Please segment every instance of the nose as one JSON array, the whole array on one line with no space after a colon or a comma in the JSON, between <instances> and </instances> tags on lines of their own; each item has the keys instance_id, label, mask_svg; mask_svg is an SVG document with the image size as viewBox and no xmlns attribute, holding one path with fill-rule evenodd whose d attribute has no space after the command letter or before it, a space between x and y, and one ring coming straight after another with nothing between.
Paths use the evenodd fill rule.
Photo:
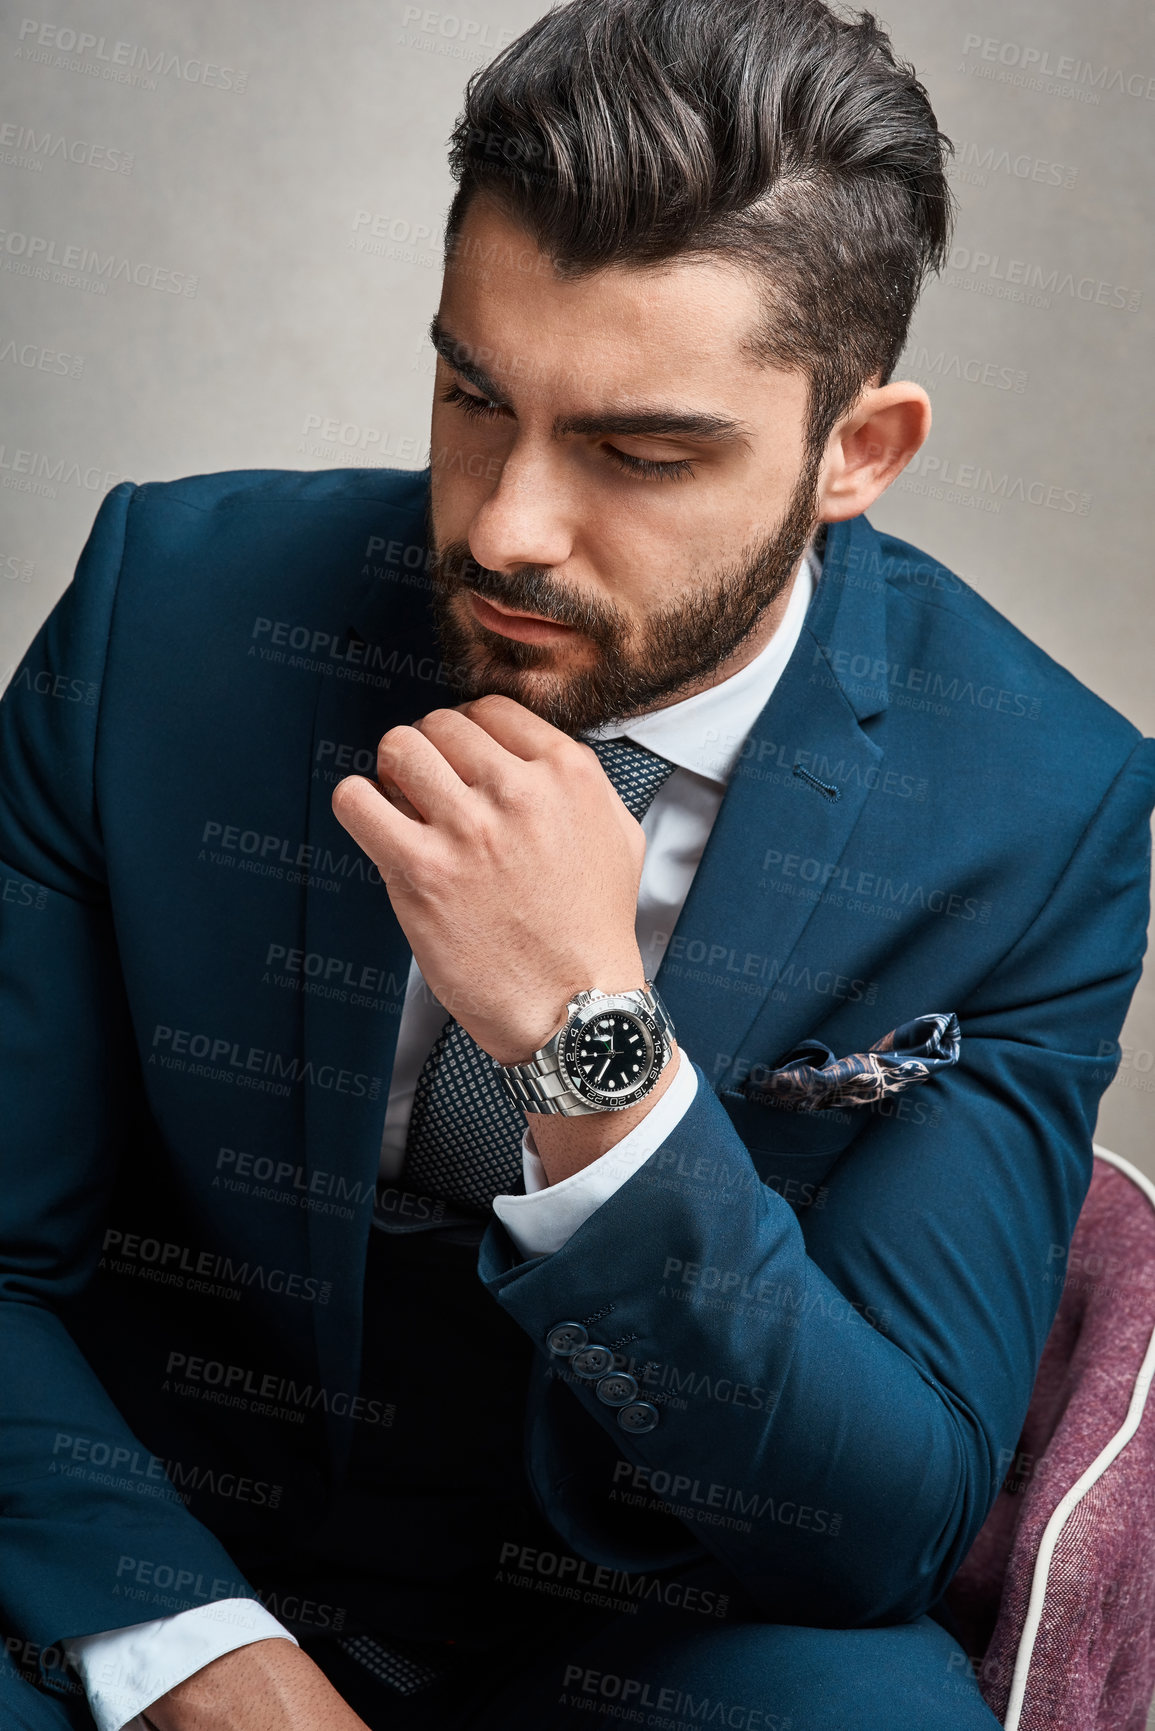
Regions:
<instances>
[{"instance_id":1,"label":"nose","mask_svg":"<svg viewBox=\"0 0 1155 1731\"><path fill-rule=\"evenodd\" d=\"M501 572L526 566L559 567L572 557L574 543L569 508L555 472L551 472L548 464L510 454L505 460L496 486L474 515L467 536L472 555L482 567Z\"/></svg>"}]
</instances>

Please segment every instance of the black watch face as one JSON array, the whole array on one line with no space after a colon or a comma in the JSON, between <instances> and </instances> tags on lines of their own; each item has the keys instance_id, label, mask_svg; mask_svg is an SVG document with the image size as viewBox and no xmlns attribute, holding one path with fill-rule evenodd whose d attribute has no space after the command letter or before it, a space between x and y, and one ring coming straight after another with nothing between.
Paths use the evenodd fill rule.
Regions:
<instances>
[{"instance_id":1,"label":"black watch face","mask_svg":"<svg viewBox=\"0 0 1155 1731\"><path fill-rule=\"evenodd\" d=\"M650 1017L613 1009L596 1014L568 1034L562 1055L573 1086L584 1098L609 1104L618 1099L633 1097L647 1086L660 1070L662 1051L656 1025Z\"/></svg>"}]
</instances>

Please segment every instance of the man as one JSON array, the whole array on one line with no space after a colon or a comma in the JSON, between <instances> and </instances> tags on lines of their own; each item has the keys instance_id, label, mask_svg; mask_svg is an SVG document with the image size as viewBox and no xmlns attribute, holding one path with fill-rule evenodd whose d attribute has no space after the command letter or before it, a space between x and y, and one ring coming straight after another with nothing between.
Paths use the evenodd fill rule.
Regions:
<instances>
[{"instance_id":1,"label":"man","mask_svg":"<svg viewBox=\"0 0 1155 1731\"><path fill-rule=\"evenodd\" d=\"M71 586L29 651L2 705L7 1178L4 1244L5 1727L249 1731L711 1723L756 1727L991 1726L943 1597L997 1492L1058 1298L1048 1273L1086 1194L1096 1105L1143 956L1155 751L934 558L875 530L864 514L928 437L926 393L892 377L924 272L942 260L950 223L940 137L924 93L869 17L839 22L816 0L578 0L542 19L472 82L455 140L429 471L214 475L110 494Z\"/></svg>"}]
</instances>

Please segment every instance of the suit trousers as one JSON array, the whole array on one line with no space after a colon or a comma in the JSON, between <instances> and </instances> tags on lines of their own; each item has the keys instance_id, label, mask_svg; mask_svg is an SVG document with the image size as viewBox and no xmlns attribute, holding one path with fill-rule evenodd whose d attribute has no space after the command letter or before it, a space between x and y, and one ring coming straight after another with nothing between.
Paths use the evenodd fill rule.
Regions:
<instances>
[{"instance_id":1,"label":"suit trousers","mask_svg":"<svg viewBox=\"0 0 1155 1731\"><path fill-rule=\"evenodd\" d=\"M564 1731L594 1725L697 1731L704 1725L751 1731L991 1731L1000 1724L983 1700L964 1654L945 1629L928 1617L895 1627L851 1631L758 1623L688 1627L687 1619L667 1610L649 1613L643 1608L637 1615L606 1615L595 1628L579 1621L536 1649L512 1642L482 1658L472 1654L437 1682L405 1695L330 1640L304 1645L373 1731Z\"/></svg>"},{"instance_id":2,"label":"suit trousers","mask_svg":"<svg viewBox=\"0 0 1155 1731\"><path fill-rule=\"evenodd\" d=\"M438 1656L439 1679L420 1687L420 1649L407 1643L408 1668L374 1662L372 1644L328 1638L301 1642L372 1731L568 1731L572 1726L649 1727L664 1731L700 1731L703 1725L750 1731L991 1731L999 1723L983 1702L961 1650L944 1628L927 1617L896 1627L846 1631L748 1622L688 1628L686 1617L642 1608L636 1615L606 1615L595 1625L580 1615L542 1644L508 1641L484 1655L464 1654L448 1671ZM92 1731L92 1722L79 1682L61 1677L56 1690L41 1689L0 1654L0 1724L4 1731Z\"/></svg>"},{"instance_id":3,"label":"suit trousers","mask_svg":"<svg viewBox=\"0 0 1155 1731\"><path fill-rule=\"evenodd\" d=\"M348 1475L327 1514L274 1572L249 1572L258 1588L326 1601L341 1608L341 1635L293 1626L293 1633L373 1731L419 1726L424 1731L538 1731L593 1723L692 1730L704 1724L758 1731L922 1731L926 1727L987 1730L998 1723L982 1701L963 1651L944 1627L927 1616L897 1627L852 1630L767 1624L736 1578L708 1556L642 1576L595 1569L565 1546L534 1503L521 1460L522 1411L534 1347L476 1276L476 1233L466 1230L393 1235L372 1233L366 1280L361 1389L368 1409L389 1412L391 1424L357 1428ZM0 1729L7 1731L92 1726L80 1686L57 1669L55 1692L38 1688L12 1664L0 1672Z\"/></svg>"}]
</instances>

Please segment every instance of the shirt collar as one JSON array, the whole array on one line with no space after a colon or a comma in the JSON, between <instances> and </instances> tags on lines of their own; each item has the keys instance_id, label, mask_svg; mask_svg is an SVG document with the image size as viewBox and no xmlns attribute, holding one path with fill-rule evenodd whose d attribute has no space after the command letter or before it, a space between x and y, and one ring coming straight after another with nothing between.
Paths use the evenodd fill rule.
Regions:
<instances>
[{"instance_id":1,"label":"shirt collar","mask_svg":"<svg viewBox=\"0 0 1155 1731\"><path fill-rule=\"evenodd\" d=\"M590 741L624 737L645 746L675 764L724 786L728 781L750 729L767 702L791 656L821 572L821 562L812 538L801 560L785 614L770 640L749 663L712 687L664 707L624 721L611 721L584 731L582 737Z\"/></svg>"}]
</instances>

